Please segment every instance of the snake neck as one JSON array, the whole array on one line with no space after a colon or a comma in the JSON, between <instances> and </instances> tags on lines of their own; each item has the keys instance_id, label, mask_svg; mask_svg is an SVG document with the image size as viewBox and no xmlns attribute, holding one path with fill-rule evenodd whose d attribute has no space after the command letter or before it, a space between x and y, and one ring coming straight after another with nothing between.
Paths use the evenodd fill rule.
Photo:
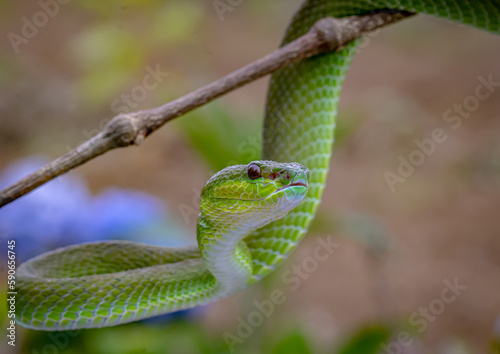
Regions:
<instances>
[{"instance_id":1,"label":"snake neck","mask_svg":"<svg viewBox=\"0 0 500 354\"><path fill-rule=\"evenodd\" d=\"M252 268L250 260L250 253L246 244L242 241L252 230L245 227L236 227L231 223L223 224L217 223L201 215L197 225L197 235L200 252L207 268L216 280L217 292L222 296L226 296L239 290L247 285L252 273Z\"/></svg>"}]
</instances>

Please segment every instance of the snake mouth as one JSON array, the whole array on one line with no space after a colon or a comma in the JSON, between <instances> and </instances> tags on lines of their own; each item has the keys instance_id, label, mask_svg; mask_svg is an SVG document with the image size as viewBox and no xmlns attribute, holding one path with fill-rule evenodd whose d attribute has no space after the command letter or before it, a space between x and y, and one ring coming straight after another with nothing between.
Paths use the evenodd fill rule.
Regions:
<instances>
[{"instance_id":1,"label":"snake mouth","mask_svg":"<svg viewBox=\"0 0 500 354\"><path fill-rule=\"evenodd\" d=\"M278 191L279 191L295 186L302 186L306 188L308 187L307 184L301 181L297 181L299 182L292 182L291 184L282 186L282 187L277 190Z\"/></svg>"},{"instance_id":2,"label":"snake mouth","mask_svg":"<svg viewBox=\"0 0 500 354\"><path fill-rule=\"evenodd\" d=\"M287 185L284 185L267 196L259 199L245 199L245 201L259 201L264 200L277 193L280 191L285 190L291 187L297 186L301 186L306 188L307 190L308 186L307 183L300 181L296 181L298 182L293 182ZM214 199L228 200L229 199L236 199L241 200L240 198L222 197L215 197Z\"/></svg>"}]
</instances>

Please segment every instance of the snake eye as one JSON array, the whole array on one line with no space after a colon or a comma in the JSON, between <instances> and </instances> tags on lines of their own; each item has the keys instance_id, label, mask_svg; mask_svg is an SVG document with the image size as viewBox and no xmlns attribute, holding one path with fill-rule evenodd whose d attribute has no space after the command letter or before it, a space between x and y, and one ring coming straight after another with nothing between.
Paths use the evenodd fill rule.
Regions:
<instances>
[{"instance_id":1,"label":"snake eye","mask_svg":"<svg viewBox=\"0 0 500 354\"><path fill-rule=\"evenodd\" d=\"M253 180L254 180L261 177L261 171L260 167L256 164L250 164L248 167L248 177Z\"/></svg>"}]
</instances>

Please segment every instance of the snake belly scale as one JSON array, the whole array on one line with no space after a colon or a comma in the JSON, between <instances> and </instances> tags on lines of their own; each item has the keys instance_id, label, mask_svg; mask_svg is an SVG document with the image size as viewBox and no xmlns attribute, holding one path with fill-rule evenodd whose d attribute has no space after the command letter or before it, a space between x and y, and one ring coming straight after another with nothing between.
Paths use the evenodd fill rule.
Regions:
<instances>
[{"instance_id":1,"label":"snake belly scale","mask_svg":"<svg viewBox=\"0 0 500 354\"><path fill-rule=\"evenodd\" d=\"M97 242L67 247L43 254L24 263L18 269L18 297L16 321L24 327L42 330L61 330L110 326L197 306L225 297L264 277L275 269L300 242L315 215L325 185L334 138L337 104L344 79L358 42L353 42L338 52L319 55L278 71L272 76L266 106L263 133L263 160L226 168L212 177L202 191L201 214L197 229L198 247L182 248L167 248L122 241ZM316 21L326 16L341 17L366 14L376 10L395 9L429 14L500 34L500 2L496 0L389 0L385 1L363 0L307 0L299 9L288 28L283 45L307 32Z\"/></svg>"}]
</instances>

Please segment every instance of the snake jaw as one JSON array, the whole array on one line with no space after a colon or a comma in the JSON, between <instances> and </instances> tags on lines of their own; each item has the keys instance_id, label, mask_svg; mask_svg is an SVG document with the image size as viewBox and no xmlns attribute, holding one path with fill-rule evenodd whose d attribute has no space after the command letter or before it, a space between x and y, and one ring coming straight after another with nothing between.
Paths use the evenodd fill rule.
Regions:
<instances>
[{"instance_id":1,"label":"snake jaw","mask_svg":"<svg viewBox=\"0 0 500 354\"><path fill-rule=\"evenodd\" d=\"M302 187L306 189L308 188L308 185L306 180L293 181L292 179L292 182L289 184L285 184L276 191L277 192L293 187Z\"/></svg>"},{"instance_id":2,"label":"snake jaw","mask_svg":"<svg viewBox=\"0 0 500 354\"><path fill-rule=\"evenodd\" d=\"M288 186L288 187L297 186L302 186L307 188L309 186L305 183L300 181L298 182L293 182L289 185Z\"/></svg>"}]
</instances>

